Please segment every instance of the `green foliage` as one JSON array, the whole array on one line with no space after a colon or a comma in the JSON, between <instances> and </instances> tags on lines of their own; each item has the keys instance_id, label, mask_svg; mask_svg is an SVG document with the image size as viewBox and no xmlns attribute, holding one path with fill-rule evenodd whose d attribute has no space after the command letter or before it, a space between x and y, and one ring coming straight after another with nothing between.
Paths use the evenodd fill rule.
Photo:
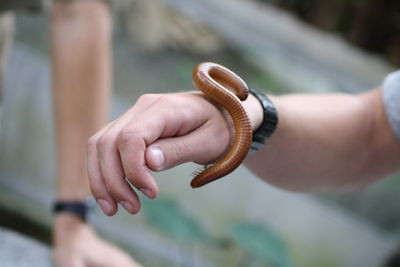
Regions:
<instances>
[{"instance_id":1,"label":"green foliage","mask_svg":"<svg viewBox=\"0 0 400 267\"><path fill-rule=\"evenodd\" d=\"M245 254L242 261L245 266L265 266L288 267L292 266L286 247L283 241L277 233L261 224L245 222L240 222L231 226L223 239L229 239L241 249ZM180 207L178 202L170 198L162 197L155 200L151 200L143 199L143 212L149 224L165 235L180 242L198 242L221 249L221 239L214 238L207 233L197 221Z\"/></svg>"},{"instance_id":2,"label":"green foliage","mask_svg":"<svg viewBox=\"0 0 400 267\"><path fill-rule=\"evenodd\" d=\"M143 211L148 222L155 228L166 235L180 241L188 241L192 242L199 241L208 244L215 244L215 242L192 216L188 215L178 204L176 201L165 197L161 197L155 200L143 200Z\"/></svg>"},{"instance_id":3,"label":"green foliage","mask_svg":"<svg viewBox=\"0 0 400 267\"><path fill-rule=\"evenodd\" d=\"M230 234L234 241L248 254L254 258L251 264L253 266L271 266L267 264L272 263L272 266L287 267L292 266L291 262L288 255L287 250L283 241L276 232L269 228L267 228L260 224L244 222L240 222L233 225L230 229Z\"/></svg>"}]
</instances>

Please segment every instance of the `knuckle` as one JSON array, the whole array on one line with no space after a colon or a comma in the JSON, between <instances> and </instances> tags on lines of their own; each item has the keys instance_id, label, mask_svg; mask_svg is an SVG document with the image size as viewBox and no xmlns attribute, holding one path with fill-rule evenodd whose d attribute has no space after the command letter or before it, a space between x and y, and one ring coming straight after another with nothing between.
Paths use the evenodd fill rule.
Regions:
<instances>
[{"instance_id":1,"label":"knuckle","mask_svg":"<svg viewBox=\"0 0 400 267\"><path fill-rule=\"evenodd\" d=\"M111 140L111 138L110 138L106 135L102 135L102 136L98 138L96 144L95 142L96 147L99 152L103 151L105 148L106 147L110 144Z\"/></svg>"},{"instance_id":2,"label":"knuckle","mask_svg":"<svg viewBox=\"0 0 400 267\"><path fill-rule=\"evenodd\" d=\"M94 150L92 149L96 148L97 140L97 136L93 136L89 138L87 142L87 149L90 150Z\"/></svg>"},{"instance_id":3,"label":"knuckle","mask_svg":"<svg viewBox=\"0 0 400 267\"><path fill-rule=\"evenodd\" d=\"M164 105L164 104L168 106L174 106L179 98L174 95L169 94L165 94L158 97L157 102L159 104Z\"/></svg>"},{"instance_id":4,"label":"knuckle","mask_svg":"<svg viewBox=\"0 0 400 267\"><path fill-rule=\"evenodd\" d=\"M140 131L135 128L131 127L127 128L125 128L121 130L118 134L116 138L116 142L118 146L120 146L132 141L140 135L139 133Z\"/></svg>"},{"instance_id":5,"label":"knuckle","mask_svg":"<svg viewBox=\"0 0 400 267\"><path fill-rule=\"evenodd\" d=\"M157 100L157 102L163 102L161 103L167 102L171 100L171 96L169 95L161 95Z\"/></svg>"},{"instance_id":6,"label":"knuckle","mask_svg":"<svg viewBox=\"0 0 400 267\"><path fill-rule=\"evenodd\" d=\"M148 103L153 101L160 97L158 94L145 94L141 95L138 99L137 102L144 103Z\"/></svg>"}]
</instances>

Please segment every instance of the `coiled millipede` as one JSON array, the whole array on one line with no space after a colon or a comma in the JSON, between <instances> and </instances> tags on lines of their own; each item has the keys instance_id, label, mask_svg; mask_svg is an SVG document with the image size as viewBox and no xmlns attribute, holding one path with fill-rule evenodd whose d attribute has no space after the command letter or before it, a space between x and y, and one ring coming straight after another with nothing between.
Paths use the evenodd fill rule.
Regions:
<instances>
[{"instance_id":1,"label":"coiled millipede","mask_svg":"<svg viewBox=\"0 0 400 267\"><path fill-rule=\"evenodd\" d=\"M241 102L247 99L249 90L245 82L237 75L228 69L218 64L209 62L205 62L197 65L193 71L193 81L196 88L204 93L211 101L224 108L229 114L232 119L235 130L235 134L232 145L227 153L218 161L195 176L191 183L192 188L199 187L216 180L234 171L244 160L250 148L252 141L252 128L250 120Z\"/></svg>"}]
</instances>

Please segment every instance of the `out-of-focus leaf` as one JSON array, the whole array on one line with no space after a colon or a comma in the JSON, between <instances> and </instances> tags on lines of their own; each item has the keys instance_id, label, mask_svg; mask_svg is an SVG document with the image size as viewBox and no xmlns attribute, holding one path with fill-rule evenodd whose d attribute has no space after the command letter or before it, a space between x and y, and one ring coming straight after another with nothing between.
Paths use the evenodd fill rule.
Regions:
<instances>
[{"instance_id":1,"label":"out-of-focus leaf","mask_svg":"<svg viewBox=\"0 0 400 267\"><path fill-rule=\"evenodd\" d=\"M163 197L161 197L155 200L143 200L143 211L149 223L158 230L167 235L180 241L191 241L193 242L198 241L209 244L214 244L217 242L212 239L195 219L180 208L177 202L171 199Z\"/></svg>"},{"instance_id":2,"label":"out-of-focus leaf","mask_svg":"<svg viewBox=\"0 0 400 267\"><path fill-rule=\"evenodd\" d=\"M287 249L283 241L279 236L279 235L270 229L260 224L244 222L233 224L230 230L230 234L234 241L244 250L248 253L256 257L258 263L261 259L264 263L269 262L275 265L272 266L287 267L292 266L290 259L287 252Z\"/></svg>"}]
</instances>

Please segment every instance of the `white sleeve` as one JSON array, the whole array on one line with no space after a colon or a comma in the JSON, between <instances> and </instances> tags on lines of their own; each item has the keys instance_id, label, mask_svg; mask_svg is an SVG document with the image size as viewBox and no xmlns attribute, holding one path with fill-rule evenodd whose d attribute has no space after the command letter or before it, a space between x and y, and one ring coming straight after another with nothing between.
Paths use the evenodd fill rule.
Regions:
<instances>
[{"instance_id":1,"label":"white sleeve","mask_svg":"<svg viewBox=\"0 0 400 267\"><path fill-rule=\"evenodd\" d=\"M383 94L383 100L388 118L391 126L398 139L400 140L400 69L388 75L385 79L382 86Z\"/></svg>"}]
</instances>

